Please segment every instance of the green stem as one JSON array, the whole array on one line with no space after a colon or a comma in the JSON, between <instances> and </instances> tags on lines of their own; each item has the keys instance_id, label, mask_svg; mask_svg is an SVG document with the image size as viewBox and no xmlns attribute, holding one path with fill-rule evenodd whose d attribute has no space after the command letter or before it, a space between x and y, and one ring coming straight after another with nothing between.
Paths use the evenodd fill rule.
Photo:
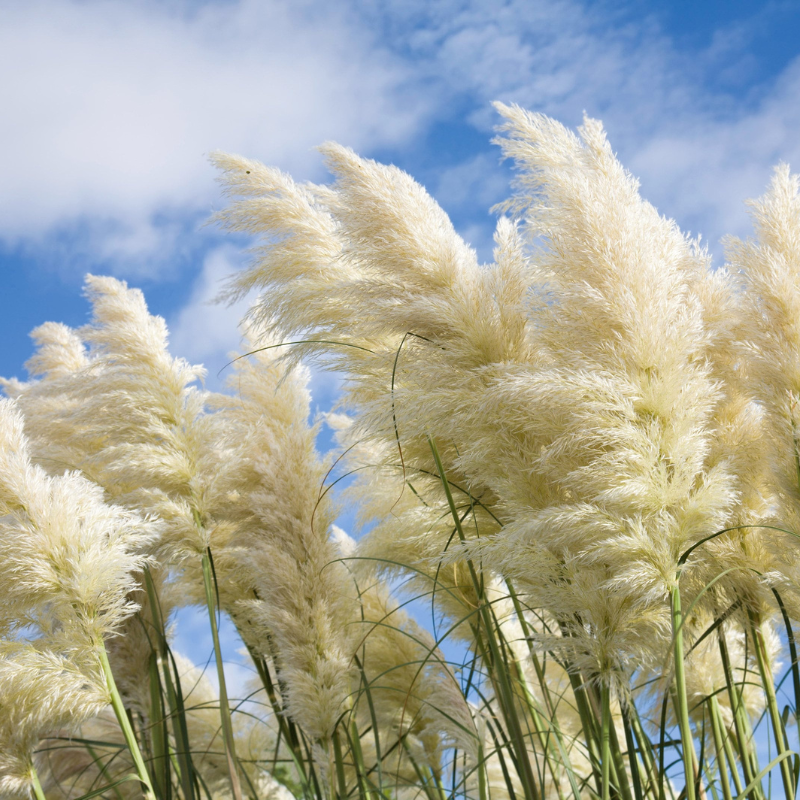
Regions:
<instances>
[{"instance_id":1,"label":"green stem","mask_svg":"<svg viewBox=\"0 0 800 800\"><path fill-rule=\"evenodd\" d=\"M528 683L524 668L507 639L496 615L490 606L491 615L501 649L504 654L504 664L511 667L510 671L520 689L532 721L534 730L542 748L545 760L557 791L558 800L565 800L557 768L558 762L556 756L557 746L555 741L556 737L552 735L556 726L554 715L550 715L551 725L547 724L536 699Z\"/></svg>"},{"instance_id":2,"label":"green stem","mask_svg":"<svg viewBox=\"0 0 800 800\"><path fill-rule=\"evenodd\" d=\"M609 731L611 747L613 776L623 800L633 800L633 798L627 772L615 726L612 718Z\"/></svg>"},{"instance_id":3,"label":"green stem","mask_svg":"<svg viewBox=\"0 0 800 800\"><path fill-rule=\"evenodd\" d=\"M779 755L783 755L788 752L783 725L776 696L771 666L761 626L756 618L752 614L750 620L755 646L762 686L766 694L769 713L771 719L776 746ZM789 759L785 758L780 763L781 772L786 800L795 797L795 787Z\"/></svg>"},{"instance_id":4,"label":"green stem","mask_svg":"<svg viewBox=\"0 0 800 800\"><path fill-rule=\"evenodd\" d=\"M109 774L107 766L91 745L87 744L85 746L89 754L92 758L100 773L107 783L111 785L117 800L124 800L122 793L121 793L117 784Z\"/></svg>"},{"instance_id":5,"label":"green stem","mask_svg":"<svg viewBox=\"0 0 800 800\"><path fill-rule=\"evenodd\" d=\"M367 781L367 775L362 748L361 749L360 734L355 719L351 719L350 728L351 749L357 778L360 788L360 795L364 798L372 800L373 794L372 790Z\"/></svg>"},{"instance_id":6,"label":"green stem","mask_svg":"<svg viewBox=\"0 0 800 800\"><path fill-rule=\"evenodd\" d=\"M30 771L30 776L36 800L46 800L35 766L31 762Z\"/></svg>"},{"instance_id":7,"label":"green stem","mask_svg":"<svg viewBox=\"0 0 800 800\"><path fill-rule=\"evenodd\" d=\"M641 782L641 769L635 743L630 719L629 706L633 704L632 697L628 703L621 703L621 711L622 719L626 741L626 744L635 800L643 800L643 796Z\"/></svg>"},{"instance_id":8,"label":"green stem","mask_svg":"<svg viewBox=\"0 0 800 800\"><path fill-rule=\"evenodd\" d=\"M610 800L611 741L610 736L611 719L610 702L610 693L609 686L604 682L601 688L601 759L602 781L602 800Z\"/></svg>"},{"instance_id":9,"label":"green stem","mask_svg":"<svg viewBox=\"0 0 800 800\"><path fill-rule=\"evenodd\" d=\"M632 699L628 707L631 726L637 742L647 776L649 785L643 788L643 794L647 794L648 790L657 796L659 783L658 772L656 764L656 759L652 750L652 743L645 733L636 707Z\"/></svg>"},{"instance_id":10,"label":"green stem","mask_svg":"<svg viewBox=\"0 0 800 800\"><path fill-rule=\"evenodd\" d=\"M447 793L441 778L439 775L432 772L432 778L436 787L438 791L438 796L439 800L447 800Z\"/></svg>"},{"instance_id":11,"label":"green stem","mask_svg":"<svg viewBox=\"0 0 800 800\"><path fill-rule=\"evenodd\" d=\"M784 623L786 632L790 655L790 664L793 682L795 703L794 701L794 713L796 724L800 729L800 670L798 667L798 653L792 625L785 606L781 597L777 590L773 588L772 590L780 609Z\"/></svg>"},{"instance_id":12,"label":"green stem","mask_svg":"<svg viewBox=\"0 0 800 800\"><path fill-rule=\"evenodd\" d=\"M587 685L582 681L582 676L570 670L568 676L573 692L583 732L583 740L586 745L590 762L595 780L597 793L602 793L601 754L598 744L598 734L596 728L596 720L589 702Z\"/></svg>"},{"instance_id":13,"label":"green stem","mask_svg":"<svg viewBox=\"0 0 800 800\"><path fill-rule=\"evenodd\" d=\"M362 662L357 655L354 655L354 660L360 671L362 683L367 700L372 725L372 729L375 752L375 766L378 776L378 785L382 790L384 785L383 776L382 754L378 721L370 684L368 679Z\"/></svg>"},{"instance_id":14,"label":"green stem","mask_svg":"<svg viewBox=\"0 0 800 800\"><path fill-rule=\"evenodd\" d=\"M752 727L751 728L750 718L745 705L743 692L744 686L740 689L737 685L737 690L739 698L738 710L742 720L742 725L745 735L745 742L754 783L753 791L756 796L764 800L764 793L762 783L756 779L761 770Z\"/></svg>"},{"instance_id":15,"label":"green stem","mask_svg":"<svg viewBox=\"0 0 800 800\"><path fill-rule=\"evenodd\" d=\"M338 784L338 792L339 800L344 800L348 796L346 780L345 776L343 756L340 738L338 730L334 730L332 738L334 749L334 753L336 772Z\"/></svg>"},{"instance_id":16,"label":"green stem","mask_svg":"<svg viewBox=\"0 0 800 800\"><path fill-rule=\"evenodd\" d=\"M486 665L496 680L499 691L498 695L511 738L514 740L520 777L527 800L539 800L540 796L535 781L529 755L516 709L516 701L507 672L504 668L501 652L495 635L490 612L485 601L482 585L472 560L468 557L466 561L477 597L479 617L485 633L491 659ZM427 437L444 490L447 501L460 541L466 544L466 539L439 453L433 438Z\"/></svg>"},{"instance_id":17,"label":"green stem","mask_svg":"<svg viewBox=\"0 0 800 800\"><path fill-rule=\"evenodd\" d=\"M277 696L266 659L257 653L245 642L249 653L265 689L276 721L279 728L279 736L282 736L293 761L304 789L305 794L309 796L312 794L312 789L303 759L303 755L294 724L285 714Z\"/></svg>"},{"instance_id":18,"label":"green stem","mask_svg":"<svg viewBox=\"0 0 800 800\"><path fill-rule=\"evenodd\" d=\"M407 743L404 734L400 739L401 745L417 776L417 777L428 800L444 800L444 796L439 787L435 787L431 786L431 778L430 774L426 775L421 767L414 758ZM478 759L480 765L482 757L482 750L479 744Z\"/></svg>"},{"instance_id":19,"label":"green stem","mask_svg":"<svg viewBox=\"0 0 800 800\"><path fill-rule=\"evenodd\" d=\"M736 757L731 740L731 734L725 729L724 734L723 744L729 767L729 771L732 776L737 795L741 795L744 789L744 785L739 774Z\"/></svg>"},{"instance_id":20,"label":"green stem","mask_svg":"<svg viewBox=\"0 0 800 800\"><path fill-rule=\"evenodd\" d=\"M487 666L491 667L499 687L506 720L517 751L517 760L520 767L520 777L525 789L526 797L530 800L539 800L539 794L536 785L525 740L517 713L515 694L511 687L508 674L504 666L499 647L491 624L491 620L485 603L481 597L480 606L482 620L491 657L491 661Z\"/></svg>"},{"instance_id":21,"label":"green stem","mask_svg":"<svg viewBox=\"0 0 800 800\"><path fill-rule=\"evenodd\" d=\"M238 774L231 715L228 698L216 617L216 594L213 578L213 568L211 558L210 547L203 553L202 562L202 567L207 605L215 655L219 686L220 716L229 777L234 800L242 800L241 787Z\"/></svg>"},{"instance_id":22,"label":"green stem","mask_svg":"<svg viewBox=\"0 0 800 800\"><path fill-rule=\"evenodd\" d=\"M578 787L574 771L557 718L555 708L543 669L537 653L533 648L531 631L523 612L523 609L511 581L506 578L506 584L520 625L527 644L528 651L535 670L544 701L547 719L550 723L550 729L555 735L555 741L574 796L576 800L580 797L580 791ZM526 691L526 696L531 696L524 674L523 666L518 666L522 681ZM554 774L554 779L559 790L559 798L563 795L560 789L560 784Z\"/></svg>"},{"instance_id":23,"label":"green stem","mask_svg":"<svg viewBox=\"0 0 800 800\"><path fill-rule=\"evenodd\" d=\"M506 759L503 753L504 747L495 731L491 721L486 719L486 727L489 732L495 748L494 753L496 754L507 790L509 800L516 800L516 794L514 790L512 779L506 763ZM483 745L479 744L478 764L483 768L485 768L483 752ZM455 795L455 788L451 794Z\"/></svg>"},{"instance_id":24,"label":"green stem","mask_svg":"<svg viewBox=\"0 0 800 800\"><path fill-rule=\"evenodd\" d=\"M486 762L483 745L481 742L478 747L478 771L479 793L479 800L487 800L487 785Z\"/></svg>"},{"instance_id":25,"label":"green stem","mask_svg":"<svg viewBox=\"0 0 800 800\"><path fill-rule=\"evenodd\" d=\"M686 800L695 800L694 747L689 718L688 703L685 674L681 603L679 586L677 580L671 591L672 607L672 618L674 641L674 664L677 707L682 744L682 752L684 767L686 796Z\"/></svg>"},{"instance_id":26,"label":"green stem","mask_svg":"<svg viewBox=\"0 0 800 800\"><path fill-rule=\"evenodd\" d=\"M525 639L529 655L534 666L539 684L541 688L548 717L555 722L555 712L549 688L537 653L533 646L533 636L531 632L530 627L524 615L524 611L511 581L506 578L506 585L515 610L516 615Z\"/></svg>"},{"instance_id":27,"label":"green stem","mask_svg":"<svg viewBox=\"0 0 800 800\"><path fill-rule=\"evenodd\" d=\"M179 675L175 671L175 682L173 682L170 654L165 631L165 625L161 610L160 600L150 570L146 567L144 571L144 581L151 613L170 713L177 752L177 772L184 795L184 800L195 800L194 781L193 783L194 769L191 757L191 749Z\"/></svg>"},{"instance_id":28,"label":"green stem","mask_svg":"<svg viewBox=\"0 0 800 800\"><path fill-rule=\"evenodd\" d=\"M728 774L724 741L724 730L722 725L719 704L716 696L712 695L708 700L711 724L717 759L717 763L721 786L724 800L732 800L732 796Z\"/></svg>"},{"instance_id":29,"label":"green stem","mask_svg":"<svg viewBox=\"0 0 800 800\"><path fill-rule=\"evenodd\" d=\"M317 774L317 771L314 764L314 759L311 746L301 730L299 732L301 740L305 753L305 760L308 764L308 771L318 800L324 800L325 796Z\"/></svg>"},{"instance_id":30,"label":"green stem","mask_svg":"<svg viewBox=\"0 0 800 800\"><path fill-rule=\"evenodd\" d=\"M721 658L724 670L730 705L733 715L736 742L739 753L739 761L741 765L745 784L753 787L748 794L751 800L760 800L762 793L758 784L755 780L755 775L759 770L755 769L750 757L750 743L749 728L743 698L734 681L723 625L718 630L718 640Z\"/></svg>"},{"instance_id":31,"label":"green stem","mask_svg":"<svg viewBox=\"0 0 800 800\"><path fill-rule=\"evenodd\" d=\"M161 799L166 797L170 786L170 765L168 749L168 733L161 685L158 666L158 656L156 651L152 649L149 661L150 713L151 742L153 754L152 768L154 781L158 789L158 795Z\"/></svg>"},{"instance_id":32,"label":"green stem","mask_svg":"<svg viewBox=\"0 0 800 800\"><path fill-rule=\"evenodd\" d=\"M609 736L611 757L610 768L610 775L611 785L617 795L621 796L621 800L632 800L623 761L621 760L619 743L612 717L609 727ZM587 695L596 719L601 720L601 730L602 728L602 693L597 691L597 685L591 684L587 688Z\"/></svg>"},{"instance_id":33,"label":"green stem","mask_svg":"<svg viewBox=\"0 0 800 800\"><path fill-rule=\"evenodd\" d=\"M112 673L104 644L100 642L96 648L111 699L111 704L121 728L127 746L131 754L138 777L145 788L147 796L153 797L154 793L149 774L146 767L127 714Z\"/></svg>"}]
</instances>

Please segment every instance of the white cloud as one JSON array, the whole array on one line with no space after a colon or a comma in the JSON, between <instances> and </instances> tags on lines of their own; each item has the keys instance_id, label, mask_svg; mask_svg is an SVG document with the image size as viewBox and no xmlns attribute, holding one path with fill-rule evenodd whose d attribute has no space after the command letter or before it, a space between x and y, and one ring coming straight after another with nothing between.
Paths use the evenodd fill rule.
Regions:
<instances>
[{"instance_id":1,"label":"white cloud","mask_svg":"<svg viewBox=\"0 0 800 800\"><path fill-rule=\"evenodd\" d=\"M662 113L665 98L677 103L692 84L673 81L681 62L670 42L648 18L631 21L605 4L565 0L531 2L527 0L452 0L434 4L401 2L381 4L386 16L403 30L418 67L447 86L450 92L468 98L473 108L473 121L490 129L496 118L488 105L495 99L507 100L575 122L585 108L591 113L614 104L627 105L629 117L635 117L640 127Z\"/></svg>"},{"instance_id":2,"label":"white cloud","mask_svg":"<svg viewBox=\"0 0 800 800\"><path fill-rule=\"evenodd\" d=\"M238 150L305 177L319 177L320 164L311 147L331 137L367 153L385 145L402 145L431 119L466 115L487 133L496 119L488 104L494 98L515 101L575 125L584 110L603 119L623 160L643 177L644 191L668 213L713 239L731 223L741 226L740 192L760 191L768 162L794 157L798 81L787 76L779 87L751 89L746 115L741 95L710 90L708 86L746 81L746 74L729 66L748 50L748 31L743 25L718 30L707 49L686 57L651 19L634 19L605 5L566 0L446 0L432 5L419 0L325 3L318 0L238 0L193 4L112 0L34 0L4 7L0 38L0 71L13 78L0 83L4 117L0 127L0 238L71 262L81 260L135 278L163 273L188 240L197 241L195 225L219 201L205 154L214 149ZM482 216L501 190L494 158L472 153L434 178L445 207ZM478 233L482 250L490 240L492 221L485 217Z\"/></svg>"},{"instance_id":3,"label":"white cloud","mask_svg":"<svg viewBox=\"0 0 800 800\"><path fill-rule=\"evenodd\" d=\"M717 29L705 50L682 52L651 18L635 19L602 3L584 3L573 0L533 3L528 0L449 0L435 4L403 2L381 6L396 26L408 28L406 43L425 72L447 87L442 93L466 98L471 121L488 133L498 120L488 104L497 98L552 115L570 127L580 124L583 113L602 119L621 161L642 180L642 194L694 235L701 233L719 256L718 239L726 233L745 234L750 229L743 201L763 192L774 163L788 160L800 172L800 142L796 134L800 120L800 58L769 84L749 84L754 57L748 50L754 30L768 24L769 8L752 10L752 19ZM472 154L441 172L436 196L457 213L473 210L465 228L484 254L493 222L483 216L484 208L509 193L494 157Z\"/></svg>"},{"instance_id":4,"label":"white cloud","mask_svg":"<svg viewBox=\"0 0 800 800\"><path fill-rule=\"evenodd\" d=\"M331 137L360 148L395 142L409 134L424 111L424 102L404 96L399 89L408 68L374 42L368 30L333 4L247 1L204 5L190 12L170 4L145 4L115 0L32 1L4 6L0 38L0 100L4 115L0 128L0 236L10 243L36 241L90 220L88 231L100 254L128 264L169 252L174 235L158 218L178 214L204 215L217 196L205 154L216 149L244 152L307 175L319 161L309 148Z\"/></svg>"},{"instance_id":5,"label":"white cloud","mask_svg":"<svg viewBox=\"0 0 800 800\"><path fill-rule=\"evenodd\" d=\"M755 107L732 118L717 118L685 114L678 123L667 125L664 133L641 143L628 160L628 166L642 178L643 192L670 216L676 216L680 224L696 233L701 232L717 256L722 254L718 241L725 234L748 236L751 227L744 201L763 194L770 179L773 166L782 161L790 163L796 171L800 171L800 140L796 134L800 124L800 60L796 60L770 89L762 93Z\"/></svg>"},{"instance_id":6,"label":"white cloud","mask_svg":"<svg viewBox=\"0 0 800 800\"><path fill-rule=\"evenodd\" d=\"M208 384L212 388L225 378L224 372L218 379L216 374L228 363L230 353L240 349L241 337L239 324L248 307L249 301L247 297L230 306L214 302L224 287L225 280L237 270L242 260L242 255L231 246L222 246L206 254L201 271L194 284L188 299L170 323L170 349L173 355L184 357L191 362L204 364L209 371Z\"/></svg>"}]
</instances>

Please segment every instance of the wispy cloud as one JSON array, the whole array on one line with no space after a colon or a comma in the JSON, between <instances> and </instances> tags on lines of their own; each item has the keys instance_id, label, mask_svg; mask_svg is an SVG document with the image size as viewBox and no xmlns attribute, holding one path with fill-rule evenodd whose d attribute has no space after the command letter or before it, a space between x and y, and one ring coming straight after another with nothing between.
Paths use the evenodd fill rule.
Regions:
<instances>
[{"instance_id":1,"label":"wispy cloud","mask_svg":"<svg viewBox=\"0 0 800 800\"><path fill-rule=\"evenodd\" d=\"M721 256L718 240L726 233L745 234L749 228L743 201L763 191L774 163L787 160L800 170L800 139L795 135L800 121L800 58L787 65L780 76L754 82L753 74L760 74L749 46L780 10L778 3L754 7L751 18L716 30L705 47L688 52L663 31L653 16L634 17L617 4L557 0L535 4L525 0L447 0L436 4L397 2L383 5L383 23L415 58L419 72L434 76L442 96L460 99L460 111L489 136L496 119L489 102L496 98L549 114L571 126L579 125L584 114L603 120L613 146L626 166L641 179L643 195L694 235L701 234ZM503 199L496 154L471 154L440 171L432 183L447 208L464 217L463 230L469 229L482 255L487 249L493 223L484 214L483 202Z\"/></svg>"},{"instance_id":2,"label":"wispy cloud","mask_svg":"<svg viewBox=\"0 0 800 800\"><path fill-rule=\"evenodd\" d=\"M123 265L126 273L153 270L172 252L180 232L173 220L207 213L216 194L205 154L219 148L263 157L302 174L311 174L319 162L309 149L326 138L342 139L360 148L392 143L409 135L424 111L424 101L400 92L408 68L337 4L245 1L189 7L110 0L71 2L32 0L23 4L5 5L0 30L0 69L7 78L0 85L3 122L0 126L0 172L4 188L0 200L0 235L7 243L46 246L62 241L80 224L98 260Z\"/></svg>"},{"instance_id":3,"label":"wispy cloud","mask_svg":"<svg viewBox=\"0 0 800 800\"><path fill-rule=\"evenodd\" d=\"M747 236L751 230L744 201L764 193L774 166L780 162L789 162L796 171L800 171L800 140L796 134L800 124L800 58L790 65L773 85L760 91L753 105L742 112L717 116L692 112L689 108L678 120L665 120L663 131L631 146L627 165L642 179L643 193L670 216L676 216L681 225L695 234L701 233L720 257L722 252L718 242L724 234Z\"/></svg>"}]
</instances>

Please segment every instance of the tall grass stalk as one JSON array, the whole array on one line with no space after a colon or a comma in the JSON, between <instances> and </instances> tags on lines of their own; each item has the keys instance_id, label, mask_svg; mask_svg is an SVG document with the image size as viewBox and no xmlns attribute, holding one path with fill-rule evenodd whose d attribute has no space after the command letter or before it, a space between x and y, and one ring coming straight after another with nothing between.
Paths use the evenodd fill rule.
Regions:
<instances>
[{"instance_id":1,"label":"tall grass stalk","mask_svg":"<svg viewBox=\"0 0 800 800\"><path fill-rule=\"evenodd\" d=\"M505 719L513 739L518 770L528 800L539 800L540 795L535 782L529 756L528 747L522 732L507 662L502 658L491 613L485 602L483 580L479 577L471 558L466 559L474 590L478 598L481 627L478 629L477 638L479 642L484 636L489 653L484 652L484 662L488 667L490 676L496 684ZM456 508L445 471L436 444L432 438L428 437L429 443L452 517L461 543L466 544L467 540L462 527L460 516Z\"/></svg>"},{"instance_id":2,"label":"tall grass stalk","mask_svg":"<svg viewBox=\"0 0 800 800\"><path fill-rule=\"evenodd\" d=\"M683 640L683 616L681 612L681 605L679 581L680 572L671 591L672 617L673 624L675 688L677 699L677 709L682 745L682 754L684 766L686 800L695 800L694 742L690 722L686 687Z\"/></svg>"},{"instance_id":3,"label":"tall grass stalk","mask_svg":"<svg viewBox=\"0 0 800 800\"><path fill-rule=\"evenodd\" d=\"M169 718L172 724L177 772L185 800L195 800L195 780L187 722L180 681L168 644L160 602L149 567L145 567L143 574L145 588L151 613L152 627L160 669L159 678L163 677L163 685L159 679L158 684L161 696L157 701L151 695L151 706L157 702L156 709L159 714L162 706L169 709ZM170 745L168 740L163 743L168 749ZM155 723L157 718L151 711Z\"/></svg>"},{"instance_id":4,"label":"tall grass stalk","mask_svg":"<svg viewBox=\"0 0 800 800\"><path fill-rule=\"evenodd\" d=\"M112 707L121 729L127 746L134 764L136 773L148 798L154 798L155 794L152 783L141 752L140 747L118 689L113 675L104 644L100 642L97 646L97 653L110 697Z\"/></svg>"},{"instance_id":5,"label":"tall grass stalk","mask_svg":"<svg viewBox=\"0 0 800 800\"><path fill-rule=\"evenodd\" d=\"M723 726L717 697L713 694L708 700L709 716L715 748L717 770L720 780L720 784L724 800L732 800L731 788L728 773L728 758L725 743L726 732ZM741 786L737 786L737 793L741 792Z\"/></svg>"},{"instance_id":6,"label":"tall grass stalk","mask_svg":"<svg viewBox=\"0 0 800 800\"><path fill-rule=\"evenodd\" d=\"M30 778L33 791L36 800L46 800L46 798L35 766L32 764L30 768Z\"/></svg>"},{"instance_id":7,"label":"tall grass stalk","mask_svg":"<svg viewBox=\"0 0 800 800\"><path fill-rule=\"evenodd\" d=\"M751 612L750 617L751 628L761 682L762 687L767 699L767 707L772 724L773 734L777 751L779 756L785 756L794 755L787 746L784 725L778 705L773 678L772 666L764 639L764 635L757 616ZM794 798L796 793L795 781L788 758L784 758L780 763L781 774L786 798Z\"/></svg>"},{"instance_id":8,"label":"tall grass stalk","mask_svg":"<svg viewBox=\"0 0 800 800\"><path fill-rule=\"evenodd\" d=\"M758 773L758 764L752 741L752 735L749 722L746 715L743 693L735 682L733 676L724 628L721 626L717 629L719 646L730 706L733 713L735 740L738 750L738 759L743 775L746 786L742 791L754 800L762 800L763 795L760 784L756 777Z\"/></svg>"},{"instance_id":9,"label":"tall grass stalk","mask_svg":"<svg viewBox=\"0 0 800 800\"><path fill-rule=\"evenodd\" d=\"M224 746L231 789L234 800L242 800L241 784L239 777L239 769L236 755L230 705L229 705L222 650L220 645L217 621L217 589L210 549L202 555L202 569L206 603L213 642L219 689L219 709Z\"/></svg>"}]
</instances>

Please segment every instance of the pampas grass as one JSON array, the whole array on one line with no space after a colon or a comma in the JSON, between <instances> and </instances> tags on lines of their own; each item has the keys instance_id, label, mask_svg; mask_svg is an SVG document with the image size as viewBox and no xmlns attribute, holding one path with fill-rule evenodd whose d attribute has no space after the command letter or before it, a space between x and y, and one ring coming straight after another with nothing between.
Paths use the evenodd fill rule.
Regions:
<instances>
[{"instance_id":1,"label":"pampas grass","mask_svg":"<svg viewBox=\"0 0 800 800\"><path fill-rule=\"evenodd\" d=\"M512 198L500 205L493 264L481 264L433 199L408 175L330 143L321 148L334 180L330 185L300 184L277 170L235 155L214 155L229 203L215 221L257 239L251 265L230 279L225 299L261 292L243 323L243 354L234 359L226 392L206 391L203 369L170 355L165 322L149 313L142 293L113 278L86 277L93 320L80 330L49 322L36 329L28 382L4 379L0 418L0 638L0 794L76 800L92 797L217 798L563 800L731 800L795 796L800 773L797 731L800 684L795 629L800 613L800 410L800 207L797 178L780 166L765 196L751 204L756 238L727 241L727 267L712 270L707 253L639 196L637 182L616 159L599 122L587 119L576 135L552 119L500 103L499 147L517 170ZM174 612L186 605L204 606L214 646L217 683L175 651ZM315 448L322 419L310 420L309 366L335 371L344 381L338 409L326 417L338 444L324 457ZM235 628L254 674L245 696L231 698L218 631L224 614ZM334 525L342 502L356 507L367 532L356 541ZM348 474L356 477L342 494L334 488Z\"/></svg>"}]
</instances>

